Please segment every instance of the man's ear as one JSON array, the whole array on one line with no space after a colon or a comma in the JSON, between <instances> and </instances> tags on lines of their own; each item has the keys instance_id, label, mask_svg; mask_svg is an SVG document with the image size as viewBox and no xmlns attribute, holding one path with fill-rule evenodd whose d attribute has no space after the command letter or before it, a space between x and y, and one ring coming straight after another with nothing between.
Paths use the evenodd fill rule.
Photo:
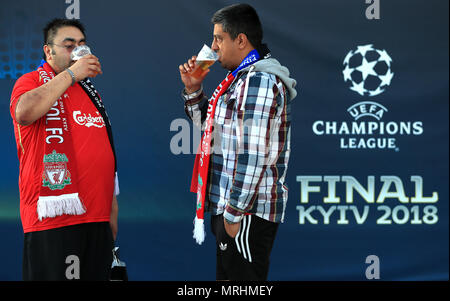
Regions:
<instances>
[{"instance_id":1,"label":"man's ear","mask_svg":"<svg viewBox=\"0 0 450 301\"><path fill-rule=\"evenodd\" d=\"M245 35L247 34L241 33L236 37L238 43L238 47L241 49L245 49L247 46L249 42L247 36Z\"/></svg>"},{"instance_id":2,"label":"man's ear","mask_svg":"<svg viewBox=\"0 0 450 301\"><path fill-rule=\"evenodd\" d=\"M51 52L52 54L52 51L50 47L47 44L43 46L43 50L46 56L46 61L48 61L52 59Z\"/></svg>"}]
</instances>

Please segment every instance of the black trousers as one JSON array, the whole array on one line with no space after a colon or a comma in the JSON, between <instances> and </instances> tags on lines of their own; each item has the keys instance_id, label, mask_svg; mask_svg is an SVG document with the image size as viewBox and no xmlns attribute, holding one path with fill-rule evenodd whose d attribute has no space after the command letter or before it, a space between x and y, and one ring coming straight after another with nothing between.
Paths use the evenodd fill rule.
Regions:
<instances>
[{"instance_id":1,"label":"black trousers","mask_svg":"<svg viewBox=\"0 0 450 301\"><path fill-rule=\"evenodd\" d=\"M23 280L28 281L54 281L77 280L105 281L109 279L112 261L112 251L114 244L112 233L109 222L100 222L98 223L88 223L47 230L25 233L24 238L23 263Z\"/></svg>"},{"instance_id":2,"label":"black trousers","mask_svg":"<svg viewBox=\"0 0 450 301\"><path fill-rule=\"evenodd\" d=\"M240 230L235 238L230 237L226 232L224 226L223 215L213 215L211 218L212 231L216 238L216 253L217 257L216 266L216 280L258 280L263 281L267 280L270 261L270 255L279 224L267 221L254 215L248 215L241 221Z\"/></svg>"}]
</instances>

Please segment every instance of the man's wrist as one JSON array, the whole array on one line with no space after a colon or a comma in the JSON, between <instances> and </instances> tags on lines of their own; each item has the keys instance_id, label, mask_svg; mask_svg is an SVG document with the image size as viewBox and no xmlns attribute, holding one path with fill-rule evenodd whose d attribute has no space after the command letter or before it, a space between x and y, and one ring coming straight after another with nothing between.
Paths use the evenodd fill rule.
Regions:
<instances>
[{"instance_id":1,"label":"man's wrist","mask_svg":"<svg viewBox=\"0 0 450 301\"><path fill-rule=\"evenodd\" d=\"M240 219L239 221L231 221L225 218L224 217L225 222L229 225L232 225L240 223Z\"/></svg>"},{"instance_id":2,"label":"man's wrist","mask_svg":"<svg viewBox=\"0 0 450 301\"><path fill-rule=\"evenodd\" d=\"M188 95L191 94L197 93L197 92L202 90L202 85L201 85L197 87L189 88L185 87L184 90Z\"/></svg>"},{"instance_id":3,"label":"man's wrist","mask_svg":"<svg viewBox=\"0 0 450 301\"><path fill-rule=\"evenodd\" d=\"M73 86L76 82L76 78L73 72L73 71L68 68L66 70L69 74L71 77L72 81L71 86Z\"/></svg>"},{"instance_id":4,"label":"man's wrist","mask_svg":"<svg viewBox=\"0 0 450 301\"><path fill-rule=\"evenodd\" d=\"M202 92L203 90L201 85L200 88L194 91L189 90L189 92L185 87L184 89L182 95L183 93L183 97L187 100L190 100L198 97Z\"/></svg>"}]
</instances>

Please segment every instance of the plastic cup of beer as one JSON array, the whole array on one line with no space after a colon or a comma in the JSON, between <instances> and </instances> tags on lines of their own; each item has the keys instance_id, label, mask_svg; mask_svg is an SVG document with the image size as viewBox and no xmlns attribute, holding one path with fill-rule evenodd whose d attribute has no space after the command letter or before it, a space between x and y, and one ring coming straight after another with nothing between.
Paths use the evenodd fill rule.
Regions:
<instances>
[{"instance_id":1,"label":"plastic cup of beer","mask_svg":"<svg viewBox=\"0 0 450 301\"><path fill-rule=\"evenodd\" d=\"M81 46L77 46L71 53L71 59L74 61L76 61L87 55L91 54L91 52L90 48L86 45L79 45Z\"/></svg>"},{"instance_id":2,"label":"plastic cup of beer","mask_svg":"<svg viewBox=\"0 0 450 301\"><path fill-rule=\"evenodd\" d=\"M200 51L197 56L197 57L193 71L191 71L191 75L196 78L198 78L202 76L206 70L212 66L218 58L218 55L213 51L206 44L205 43L203 47Z\"/></svg>"},{"instance_id":3,"label":"plastic cup of beer","mask_svg":"<svg viewBox=\"0 0 450 301\"><path fill-rule=\"evenodd\" d=\"M71 57L72 61L76 61L87 55L92 54L91 50L90 49L87 45L79 45L81 46L77 46L71 53ZM98 73L100 72L96 72L96 75L100 74Z\"/></svg>"}]
</instances>

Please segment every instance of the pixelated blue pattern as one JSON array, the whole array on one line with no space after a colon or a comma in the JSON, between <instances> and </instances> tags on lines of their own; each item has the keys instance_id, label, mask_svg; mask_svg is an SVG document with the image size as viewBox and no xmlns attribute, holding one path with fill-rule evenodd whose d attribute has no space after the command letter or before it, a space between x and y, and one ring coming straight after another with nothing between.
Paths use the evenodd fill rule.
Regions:
<instances>
[{"instance_id":1,"label":"pixelated blue pattern","mask_svg":"<svg viewBox=\"0 0 450 301\"><path fill-rule=\"evenodd\" d=\"M42 24L37 24L35 15L31 15L30 9L25 10L16 5L12 10L0 10L0 79L16 79L26 73L36 69L42 56L42 43L41 30Z\"/></svg>"}]
</instances>

